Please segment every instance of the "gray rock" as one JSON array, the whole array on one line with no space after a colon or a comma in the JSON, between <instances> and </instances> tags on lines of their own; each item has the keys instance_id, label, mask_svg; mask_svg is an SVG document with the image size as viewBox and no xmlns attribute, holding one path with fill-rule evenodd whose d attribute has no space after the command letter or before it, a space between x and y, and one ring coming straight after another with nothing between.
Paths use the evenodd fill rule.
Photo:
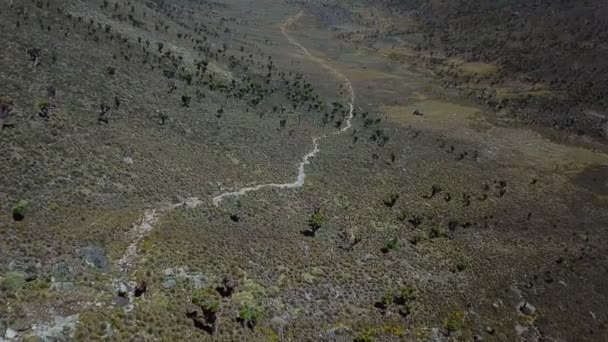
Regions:
<instances>
[{"instance_id":1,"label":"gray rock","mask_svg":"<svg viewBox=\"0 0 608 342\"><path fill-rule=\"evenodd\" d=\"M62 290L67 291L75 289L75 286L73 282L58 282L53 284L52 284L51 288L57 290Z\"/></svg>"},{"instance_id":2,"label":"gray rock","mask_svg":"<svg viewBox=\"0 0 608 342\"><path fill-rule=\"evenodd\" d=\"M164 275L167 276L172 276L174 274L174 270L172 268L168 268L164 270Z\"/></svg>"},{"instance_id":3,"label":"gray rock","mask_svg":"<svg viewBox=\"0 0 608 342\"><path fill-rule=\"evenodd\" d=\"M170 289L176 286L177 283L175 279L170 278L170 279L165 280L161 285L166 289Z\"/></svg>"},{"instance_id":4,"label":"gray rock","mask_svg":"<svg viewBox=\"0 0 608 342\"><path fill-rule=\"evenodd\" d=\"M108 268L108 261L103 248L96 246L88 246L81 249L79 252L80 257L87 266L104 270Z\"/></svg>"},{"instance_id":5,"label":"gray rock","mask_svg":"<svg viewBox=\"0 0 608 342\"><path fill-rule=\"evenodd\" d=\"M8 265L9 270L19 272L23 274L26 282L32 281L37 278L38 272L41 266L39 263L27 262L15 261L11 261Z\"/></svg>"},{"instance_id":6,"label":"gray rock","mask_svg":"<svg viewBox=\"0 0 608 342\"><path fill-rule=\"evenodd\" d=\"M17 337L17 332L14 330L10 328L7 328L5 332L4 337L8 339L15 339L13 338Z\"/></svg>"},{"instance_id":7,"label":"gray rock","mask_svg":"<svg viewBox=\"0 0 608 342\"><path fill-rule=\"evenodd\" d=\"M31 327L31 323L29 319L26 316L15 319L11 324L9 328L17 332L23 332L29 330Z\"/></svg>"},{"instance_id":8,"label":"gray rock","mask_svg":"<svg viewBox=\"0 0 608 342\"><path fill-rule=\"evenodd\" d=\"M283 338L287 325L288 327L288 322L285 318L278 316L274 316L271 320L271 324L272 328L276 333L279 337L281 341Z\"/></svg>"},{"instance_id":9,"label":"gray rock","mask_svg":"<svg viewBox=\"0 0 608 342\"><path fill-rule=\"evenodd\" d=\"M72 334L74 333L79 317L78 315L64 317L60 316L55 316L53 322L48 324L43 324L39 323L32 326L33 336L37 337L39 341L68 341L72 340Z\"/></svg>"},{"instance_id":10,"label":"gray rock","mask_svg":"<svg viewBox=\"0 0 608 342\"><path fill-rule=\"evenodd\" d=\"M133 159L129 157L125 157L124 159L123 157L123 162L128 165L132 165L133 163Z\"/></svg>"},{"instance_id":11,"label":"gray rock","mask_svg":"<svg viewBox=\"0 0 608 342\"><path fill-rule=\"evenodd\" d=\"M64 278L72 274L73 272L73 268L65 262L62 261L55 264L52 267L51 273L55 276L59 278Z\"/></svg>"},{"instance_id":12,"label":"gray rock","mask_svg":"<svg viewBox=\"0 0 608 342\"><path fill-rule=\"evenodd\" d=\"M518 306L519 310L522 314L527 316L531 316L535 314L536 308L532 305L530 303L523 301L525 302L521 302Z\"/></svg>"},{"instance_id":13,"label":"gray rock","mask_svg":"<svg viewBox=\"0 0 608 342\"><path fill-rule=\"evenodd\" d=\"M118 296L123 297L128 297L128 292L129 292L127 287L124 283L120 283L119 287L117 292Z\"/></svg>"},{"instance_id":14,"label":"gray rock","mask_svg":"<svg viewBox=\"0 0 608 342\"><path fill-rule=\"evenodd\" d=\"M441 332L439 328L432 328L431 331L431 335L429 339L430 341L435 342L446 342L448 341L448 337L447 337L442 333Z\"/></svg>"}]
</instances>

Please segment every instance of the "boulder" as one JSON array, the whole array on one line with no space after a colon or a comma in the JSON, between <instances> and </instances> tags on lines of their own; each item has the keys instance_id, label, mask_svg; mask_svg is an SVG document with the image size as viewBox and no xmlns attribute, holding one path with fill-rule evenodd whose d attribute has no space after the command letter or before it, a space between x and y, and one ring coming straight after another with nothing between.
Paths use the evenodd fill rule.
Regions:
<instances>
[{"instance_id":1,"label":"boulder","mask_svg":"<svg viewBox=\"0 0 608 342\"><path fill-rule=\"evenodd\" d=\"M87 247L80 249L78 253L83 261L85 265L94 268L105 270L108 268L108 261L104 249L98 246L87 246Z\"/></svg>"}]
</instances>

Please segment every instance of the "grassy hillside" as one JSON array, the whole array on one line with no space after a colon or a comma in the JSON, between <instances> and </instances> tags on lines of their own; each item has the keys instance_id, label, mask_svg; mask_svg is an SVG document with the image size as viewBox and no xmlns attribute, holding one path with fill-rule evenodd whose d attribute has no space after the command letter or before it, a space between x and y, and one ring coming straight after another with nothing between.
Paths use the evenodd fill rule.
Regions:
<instances>
[{"instance_id":1,"label":"grassy hillside","mask_svg":"<svg viewBox=\"0 0 608 342\"><path fill-rule=\"evenodd\" d=\"M600 128L605 123L603 99L591 99L603 89L601 5L591 4L596 16L585 16L590 37L557 35L571 43L535 45L534 41L555 39L530 21L560 18L587 4L554 3L549 17L542 17L542 2L519 3L510 7L475 7L473 3L429 2L222 0L0 0L0 301L0 340L14 341L571 341L608 340L607 278L608 214L608 152ZM574 70L556 75L557 68L578 56L571 44L598 44L577 60L575 69L594 83L588 85Z\"/></svg>"}]
</instances>

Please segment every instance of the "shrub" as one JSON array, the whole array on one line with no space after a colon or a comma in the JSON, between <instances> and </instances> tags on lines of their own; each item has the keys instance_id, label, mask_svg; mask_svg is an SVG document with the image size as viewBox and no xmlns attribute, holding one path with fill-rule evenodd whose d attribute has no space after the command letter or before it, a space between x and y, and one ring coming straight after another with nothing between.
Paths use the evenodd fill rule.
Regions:
<instances>
[{"instance_id":1,"label":"shrub","mask_svg":"<svg viewBox=\"0 0 608 342\"><path fill-rule=\"evenodd\" d=\"M29 204L28 202L24 200L20 200L12 209L12 216L15 221L20 221L24 219L25 211L27 207Z\"/></svg>"},{"instance_id":2,"label":"shrub","mask_svg":"<svg viewBox=\"0 0 608 342\"><path fill-rule=\"evenodd\" d=\"M309 230L306 230L302 232L304 235L309 236L315 236L317 231L321 228L325 221L324 217L320 211L320 209L316 209L314 213L309 217L308 226L309 224Z\"/></svg>"},{"instance_id":3,"label":"shrub","mask_svg":"<svg viewBox=\"0 0 608 342\"><path fill-rule=\"evenodd\" d=\"M399 194L397 193L389 193L383 201L384 205L390 208L391 207L393 207L396 203L397 199L399 198Z\"/></svg>"},{"instance_id":4,"label":"shrub","mask_svg":"<svg viewBox=\"0 0 608 342\"><path fill-rule=\"evenodd\" d=\"M242 323L243 325L253 329L259 320L261 314L261 310L253 305L249 304L243 306L239 311L239 316L238 321Z\"/></svg>"},{"instance_id":5,"label":"shrub","mask_svg":"<svg viewBox=\"0 0 608 342\"><path fill-rule=\"evenodd\" d=\"M216 313L219 309L220 303L218 294L213 289L207 288L205 289L200 289L193 293L191 300L193 304L197 305L199 307L206 313Z\"/></svg>"},{"instance_id":6,"label":"shrub","mask_svg":"<svg viewBox=\"0 0 608 342\"><path fill-rule=\"evenodd\" d=\"M396 238L392 238L394 239L388 240L385 244L385 246L380 250L385 254L391 251L391 250L395 250L398 249L399 245L399 240Z\"/></svg>"},{"instance_id":7,"label":"shrub","mask_svg":"<svg viewBox=\"0 0 608 342\"><path fill-rule=\"evenodd\" d=\"M462 311L455 311L447 317L444 321L443 326L447 333L447 334L451 334L461 329L463 329L462 328L464 324L463 319L464 321L464 315Z\"/></svg>"},{"instance_id":8,"label":"shrub","mask_svg":"<svg viewBox=\"0 0 608 342\"><path fill-rule=\"evenodd\" d=\"M1 98L0 96L0 130L4 129L6 127L10 126L7 122L10 115L11 115L13 108L13 100L8 97L6 97L2 96Z\"/></svg>"},{"instance_id":9,"label":"shrub","mask_svg":"<svg viewBox=\"0 0 608 342\"><path fill-rule=\"evenodd\" d=\"M371 327L367 327L363 329L356 332L353 341L356 342L370 342L374 341L377 335L377 330Z\"/></svg>"},{"instance_id":10,"label":"shrub","mask_svg":"<svg viewBox=\"0 0 608 342\"><path fill-rule=\"evenodd\" d=\"M48 118L50 113L51 107L51 105L48 100L42 99L36 101L36 106L39 110L38 115L43 118Z\"/></svg>"},{"instance_id":11,"label":"shrub","mask_svg":"<svg viewBox=\"0 0 608 342\"><path fill-rule=\"evenodd\" d=\"M191 97L187 95L183 95L181 96L182 106L185 107L189 107L191 99Z\"/></svg>"},{"instance_id":12,"label":"shrub","mask_svg":"<svg viewBox=\"0 0 608 342\"><path fill-rule=\"evenodd\" d=\"M12 292L16 291L20 289L24 286L26 282L24 274L20 272L8 272L5 276L0 283L0 290L8 292Z\"/></svg>"},{"instance_id":13,"label":"shrub","mask_svg":"<svg viewBox=\"0 0 608 342\"><path fill-rule=\"evenodd\" d=\"M320 228L325 221L324 217L323 216L320 211L320 210L317 209L311 216L309 220L309 225L314 228Z\"/></svg>"},{"instance_id":14,"label":"shrub","mask_svg":"<svg viewBox=\"0 0 608 342\"><path fill-rule=\"evenodd\" d=\"M205 331L211 334L216 333L218 318L217 316L220 309L220 299L218 294L212 288L207 288L203 289L200 289L194 292L191 299L192 303L200 308L203 315L199 315L198 311L191 311L187 313L187 317L191 318L195 326L196 327Z\"/></svg>"},{"instance_id":15,"label":"shrub","mask_svg":"<svg viewBox=\"0 0 608 342\"><path fill-rule=\"evenodd\" d=\"M417 292L416 288L410 285L406 285L401 288L398 296L396 302L403 304L411 302L416 300L417 298Z\"/></svg>"}]
</instances>

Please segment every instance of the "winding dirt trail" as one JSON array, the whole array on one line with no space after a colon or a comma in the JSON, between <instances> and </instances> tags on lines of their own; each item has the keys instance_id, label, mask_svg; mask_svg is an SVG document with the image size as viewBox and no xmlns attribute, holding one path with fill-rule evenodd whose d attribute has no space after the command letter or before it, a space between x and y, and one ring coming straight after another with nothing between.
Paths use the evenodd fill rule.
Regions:
<instances>
[{"instance_id":1,"label":"winding dirt trail","mask_svg":"<svg viewBox=\"0 0 608 342\"><path fill-rule=\"evenodd\" d=\"M191 197L182 202L168 205L159 208L146 210L143 216L139 221L134 223L132 229L129 234L130 243L123 255L116 263L116 265L123 275L127 275L137 262L138 256L138 249L141 242L152 230L161 215L184 205L190 208L195 208L203 203L197 197ZM302 10L298 14L287 19L281 27L281 32L291 44L299 48L306 56L320 65L342 80L350 96L349 105L349 112L345 126L330 135L335 135L340 134L348 130L352 127L352 122L354 109L355 93L350 81L346 76L333 67L326 61L311 54L309 50L296 41L288 32L288 27L294 24L303 14ZM310 159L320 152L319 141L329 136L323 135L312 138L313 149L301 158L302 160L299 165L296 180L290 183L269 183L240 189L236 191L223 193L217 196L212 199L214 205L218 207L222 200L228 197L239 197L251 192L267 188L291 189L302 187L305 181L305 165L310 164ZM117 282L121 282L125 279L117 279Z\"/></svg>"},{"instance_id":2,"label":"winding dirt trail","mask_svg":"<svg viewBox=\"0 0 608 342\"><path fill-rule=\"evenodd\" d=\"M303 10L296 15L289 18L281 25L281 32L291 44L295 46L301 50L305 56L333 74L338 78L342 79L346 88L350 95L349 106L349 113L346 121L346 125L338 131L333 133L332 135L340 134L346 131L352 127L352 121L354 109L355 93L350 80L343 74L332 66L325 60L311 54L309 50L294 39L288 32L288 28L297 22L303 16ZM313 148L310 152L303 156L302 160L299 165L296 180L290 183L274 183L262 184L251 187L246 187L235 191L223 193L213 198L213 203L217 208L224 198L231 197L239 197L251 192L267 188L290 189L302 187L305 181L305 165L310 164L310 158L313 158L320 150L319 145L319 141L327 137L327 135L314 137L312 140L313 144Z\"/></svg>"}]
</instances>

